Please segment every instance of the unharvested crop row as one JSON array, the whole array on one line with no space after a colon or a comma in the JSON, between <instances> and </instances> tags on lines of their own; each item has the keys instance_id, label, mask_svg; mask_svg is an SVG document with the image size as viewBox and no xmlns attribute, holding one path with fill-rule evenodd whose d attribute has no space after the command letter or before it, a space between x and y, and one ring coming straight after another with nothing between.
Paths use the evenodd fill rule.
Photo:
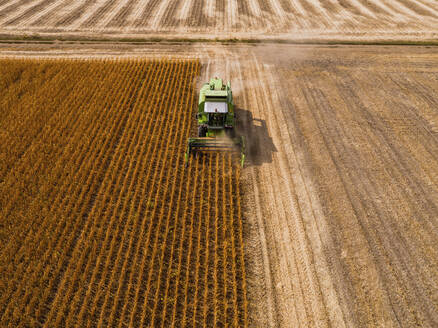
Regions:
<instances>
[{"instance_id":1,"label":"unharvested crop row","mask_svg":"<svg viewBox=\"0 0 438 328\"><path fill-rule=\"evenodd\" d=\"M0 93L3 105L0 120L2 148L0 202L0 269L0 321L2 326L80 327L171 326L245 326L247 310L239 183L239 171L230 155L220 154L190 159L189 167L182 165L187 137L192 133L196 94L193 82L199 71L198 61L143 60L99 61L65 60L3 60Z\"/></svg>"}]
</instances>

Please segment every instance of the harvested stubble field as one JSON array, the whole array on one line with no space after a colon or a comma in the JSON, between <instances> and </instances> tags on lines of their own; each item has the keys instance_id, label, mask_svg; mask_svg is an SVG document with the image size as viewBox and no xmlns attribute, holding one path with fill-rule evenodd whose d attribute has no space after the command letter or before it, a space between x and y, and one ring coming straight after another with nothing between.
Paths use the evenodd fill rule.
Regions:
<instances>
[{"instance_id":1,"label":"harvested stubble field","mask_svg":"<svg viewBox=\"0 0 438 328\"><path fill-rule=\"evenodd\" d=\"M245 202L249 227L248 238L255 236L247 249L250 257L248 275L249 300L259 299L261 295L273 295L264 303L251 302L250 314L260 313L263 308L274 308L271 318L259 315L261 327L438 327L438 112L438 49L395 47L271 47L244 48L233 60L221 64L235 82L244 81L237 90L247 90L235 99L243 108L252 110L246 122L251 164L245 177L249 179ZM263 275L265 279L256 295L256 277Z\"/></svg>"},{"instance_id":2,"label":"harvested stubble field","mask_svg":"<svg viewBox=\"0 0 438 328\"><path fill-rule=\"evenodd\" d=\"M108 0L98 1L82 0L78 1L30 0L1 0L0 5L0 33L19 35L34 33L63 37L67 35L103 37L102 36L169 38L181 37L186 38L279 38L297 40L324 40L329 39L346 40L407 40L437 39L438 3L434 0L148 0Z\"/></svg>"},{"instance_id":3,"label":"harvested stubble field","mask_svg":"<svg viewBox=\"0 0 438 328\"><path fill-rule=\"evenodd\" d=\"M119 327L149 326L158 327L247 326L247 308L240 194L240 169L234 166L230 155L217 155L192 159L187 169L183 164L186 139L192 133L195 98L194 80L199 73L200 65L196 60L62 60L2 59L0 65L0 224L0 326L7 327Z\"/></svg>"}]
</instances>

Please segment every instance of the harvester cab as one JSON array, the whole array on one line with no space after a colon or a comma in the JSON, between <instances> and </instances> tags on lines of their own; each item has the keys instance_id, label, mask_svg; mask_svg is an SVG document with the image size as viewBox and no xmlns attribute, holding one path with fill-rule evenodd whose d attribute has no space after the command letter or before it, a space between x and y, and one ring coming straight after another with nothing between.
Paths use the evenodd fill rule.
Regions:
<instances>
[{"instance_id":1,"label":"harvester cab","mask_svg":"<svg viewBox=\"0 0 438 328\"><path fill-rule=\"evenodd\" d=\"M225 85L221 78L212 78L210 82L203 85L200 91L198 106L198 110L196 116L198 127L198 137L189 138L185 160L187 165L190 154L207 152L230 151L240 153L240 159L242 167L245 159L244 150L244 138L235 136L235 130L236 119L230 82Z\"/></svg>"}]
</instances>

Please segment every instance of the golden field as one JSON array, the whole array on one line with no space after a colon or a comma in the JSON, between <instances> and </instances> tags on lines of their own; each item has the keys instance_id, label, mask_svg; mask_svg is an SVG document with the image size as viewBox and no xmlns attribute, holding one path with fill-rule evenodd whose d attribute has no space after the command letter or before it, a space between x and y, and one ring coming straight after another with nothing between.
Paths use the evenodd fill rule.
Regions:
<instances>
[{"instance_id":1,"label":"golden field","mask_svg":"<svg viewBox=\"0 0 438 328\"><path fill-rule=\"evenodd\" d=\"M235 166L230 155L221 154L191 159L188 166L183 165L187 138L194 130L195 92L194 80L200 72L200 62L195 60L98 60L2 59L0 65L0 159L0 325L12 327L118 327L149 326L158 327L247 326L247 307L240 195L240 168Z\"/></svg>"}]
</instances>

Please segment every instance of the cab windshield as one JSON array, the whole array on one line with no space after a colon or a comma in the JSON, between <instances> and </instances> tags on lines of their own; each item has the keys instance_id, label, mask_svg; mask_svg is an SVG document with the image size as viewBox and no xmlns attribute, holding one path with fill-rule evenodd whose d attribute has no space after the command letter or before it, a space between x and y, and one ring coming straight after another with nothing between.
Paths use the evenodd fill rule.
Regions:
<instances>
[{"instance_id":1,"label":"cab windshield","mask_svg":"<svg viewBox=\"0 0 438 328\"><path fill-rule=\"evenodd\" d=\"M220 113L209 113L209 117L208 124L209 126L218 127L223 127L224 125L224 123L225 115Z\"/></svg>"}]
</instances>

